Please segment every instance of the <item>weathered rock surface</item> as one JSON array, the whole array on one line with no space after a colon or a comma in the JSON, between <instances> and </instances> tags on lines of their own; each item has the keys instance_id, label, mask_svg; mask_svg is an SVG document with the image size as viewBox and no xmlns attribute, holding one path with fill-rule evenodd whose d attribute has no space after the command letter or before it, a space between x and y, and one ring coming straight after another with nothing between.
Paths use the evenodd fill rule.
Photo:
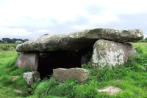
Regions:
<instances>
[{"instance_id":1,"label":"weathered rock surface","mask_svg":"<svg viewBox=\"0 0 147 98\"><path fill-rule=\"evenodd\" d=\"M103 93L105 93L109 95L113 95L117 94L121 91L123 91L121 89L113 86L108 86L110 87L106 87L103 89L99 89L98 92Z\"/></svg>"},{"instance_id":2,"label":"weathered rock surface","mask_svg":"<svg viewBox=\"0 0 147 98\"><path fill-rule=\"evenodd\" d=\"M132 56L135 56L136 55L136 51L131 44L124 43L120 43L112 41L104 40L97 40L99 41L95 42L91 61L92 62L92 66L103 66L101 67L108 65L111 67L117 65L121 65L127 62L128 58Z\"/></svg>"},{"instance_id":3,"label":"weathered rock surface","mask_svg":"<svg viewBox=\"0 0 147 98\"><path fill-rule=\"evenodd\" d=\"M35 79L35 78L39 78L40 76L40 74L36 71L32 71L34 72L25 72L23 75L23 77L27 83L28 86L31 86Z\"/></svg>"},{"instance_id":4,"label":"weathered rock surface","mask_svg":"<svg viewBox=\"0 0 147 98\"><path fill-rule=\"evenodd\" d=\"M86 48L93 44L96 40L100 39L104 39L111 40L119 42L128 42L137 41L143 38L143 35L141 31L137 29L135 30L117 30L111 29L95 28L97 29L87 30L86 30L82 32L77 32L69 34L65 34L51 35L44 35L40 37L26 42L17 46L16 50L19 52L25 52L38 51L42 52L43 51L52 51L63 50L74 51Z\"/></svg>"},{"instance_id":5,"label":"weathered rock surface","mask_svg":"<svg viewBox=\"0 0 147 98\"><path fill-rule=\"evenodd\" d=\"M24 68L22 67L29 68L30 68L34 70L37 70L38 64L38 58L37 54L31 53L19 53L19 56L16 62L16 66L20 67L18 68Z\"/></svg>"},{"instance_id":6,"label":"weathered rock surface","mask_svg":"<svg viewBox=\"0 0 147 98\"><path fill-rule=\"evenodd\" d=\"M88 76L89 74L88 70L81 68L72 68L68 69L62 68L56 68L58 69L53 69L53 76L57 79L55 80L64 81L72 79L75 79L81 82L86 82L88 80Z\"/></svg>"}]
</instances>

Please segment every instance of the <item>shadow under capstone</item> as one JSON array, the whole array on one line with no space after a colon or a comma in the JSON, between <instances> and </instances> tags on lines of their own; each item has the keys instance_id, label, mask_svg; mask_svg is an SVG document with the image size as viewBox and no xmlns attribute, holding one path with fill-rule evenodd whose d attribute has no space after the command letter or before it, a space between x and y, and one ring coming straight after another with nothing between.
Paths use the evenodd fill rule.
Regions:
<instances>
[{"instance_id":1,"label":"shadow under capstone","mask_svg":"<svg viewBox=\"0 0 147 98\"><path fill-rule=\"evenodd\" d=\"M86 54L89 52L91 52L89 51L93 49L86 48L88 49L81 50L77 52L69 51L61 51L47 52L41 53L39 54L38 67L37 71L40 73L40 77L41 79L48 78L52 75L53 71L53 69L60 68L71 68L78 67L80 68L83 63L88 63L88 62L90 58L90 56Z\"/></svg>"}]
</instances>

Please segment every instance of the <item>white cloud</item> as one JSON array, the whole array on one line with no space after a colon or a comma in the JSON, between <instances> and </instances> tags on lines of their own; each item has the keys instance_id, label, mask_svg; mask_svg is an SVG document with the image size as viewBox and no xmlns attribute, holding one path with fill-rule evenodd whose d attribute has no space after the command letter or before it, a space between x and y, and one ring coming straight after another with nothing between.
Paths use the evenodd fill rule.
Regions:
<instances>
[{"instance_id":1,"label":"white cloud","mask_svg":"<svg viewBox=\"0 0 147 98\"><path fill-rule=\"evenodd\" d=\"M17 32L22 32L20 36L32 36L36 35L34 33L42 34L40 33L43 32L55 32L59 33L59 31L56 27L64 25L64 28L66 29L66 27L71 27L67 30L63 30L63 28L61 29L60 27L60 32L75 30L79 30L93 28L98 26L109 25L114 22L119 23L122 19L118 16L121 15L135 15L147 12L147 5L146 7L147 1L145 0L0 0L0 28L1 26L0 32L6 33L2 35L5 36L10 35L14 36L18 34ZM79 17L81 18L85 18L87 22L84 22L79 25ZM13 32L13 34L11 33L9 32Z\"/></svg>"},{"instance_id":2,"label":"white cloud","mask_svg":"<svg viewBox=\"0 0 147 98\"><path fill-rule=\"evenodd\" d=\"M147 34L144 34L144 38L147 38Z\"/></svg>"},{"instance_id":3,"label":"white cloud","mask_svg":"<svg viewBox=\"0 0 147 98\"><path fill-rule=\"evenodd\" d=\"M0 28L0 35L3 37L8 36L12 37L13 36L22 37L22 38L30 35L32 33L30 32L29 32L24 29L20 29L6 28Z\"/></svg>"}]
</instances>

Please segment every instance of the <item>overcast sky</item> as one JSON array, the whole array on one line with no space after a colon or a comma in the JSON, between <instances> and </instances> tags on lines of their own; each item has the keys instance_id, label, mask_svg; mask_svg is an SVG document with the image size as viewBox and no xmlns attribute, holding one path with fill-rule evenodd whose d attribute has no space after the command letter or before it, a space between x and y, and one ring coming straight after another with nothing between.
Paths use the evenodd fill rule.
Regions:
<instances>
[{"instance_id":1,"label":"overcast sky","mask_svg":"<svg viewBox=\"0 0 147 98\"><path fill-rule=\"evenodd\" d=\"M29 38L29 39L40 36L40 35L48 33L54 34L55 33L65 33L79 31L86 29L97 28L102 27L106 28L125 29L141 29L144 33L146 37L147 35L147 0L0 0L0 38L6 37L17 38Z\"/></svg>"}]
</instances>

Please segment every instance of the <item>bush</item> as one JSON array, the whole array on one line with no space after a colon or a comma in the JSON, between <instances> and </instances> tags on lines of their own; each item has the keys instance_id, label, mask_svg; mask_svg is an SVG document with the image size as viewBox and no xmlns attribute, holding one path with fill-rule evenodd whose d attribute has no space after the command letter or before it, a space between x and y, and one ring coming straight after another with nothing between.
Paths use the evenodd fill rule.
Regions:
<instances>
[{"instance_id":1,"label":"bush","mask_svg":"<svg viewBox=\"0 0 147 98\"><path fill-rule=\"evenodd\" d=\"M0 50L3 51L9 51L7 50L12 51L13 49L13 52L16 48L17 44L2 44L1 42L0 46Z\"/></svg>"}]
</instances>

